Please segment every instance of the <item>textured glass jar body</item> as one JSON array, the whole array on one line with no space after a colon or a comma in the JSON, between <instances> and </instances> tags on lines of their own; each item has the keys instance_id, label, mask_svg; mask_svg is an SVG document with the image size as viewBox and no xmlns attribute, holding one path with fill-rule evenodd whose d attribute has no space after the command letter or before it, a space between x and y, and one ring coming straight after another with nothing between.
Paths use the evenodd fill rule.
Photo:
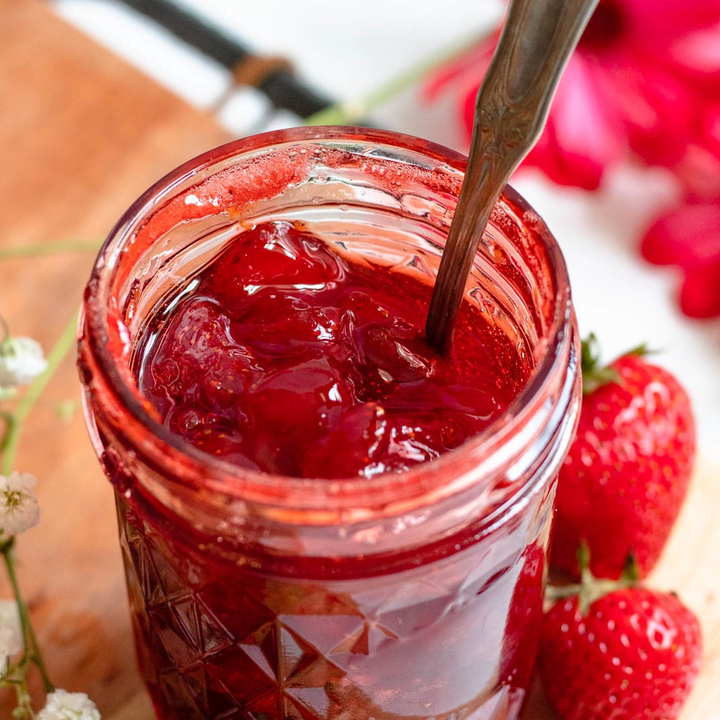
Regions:
<instances>
[{"instance_id":1,"label":"textured glass jar body","mask_svg":"<svg viewBox=\"0 0 720 720\"><path fill-rule=\"evenodd\" d=\"M193 275L231 242L241 229L266 220L297 220L332 246L402 271L433 278L462 179L463 159L442 148L411 138L378 131L320 128L266 134L218 148L178 169L151 189L129 210L104 245L87 289L79 361L91 438L117 494L120 531L141 669L161 720L222 719L473 720L517 717L527 686L537 643L555 476L573 434L579 404L575 325L564 264L555 243L535 213L511 189L501 198L482 242L466 292L497 331L508 335L534 370L522 395L488 430L440 459L401 474L335 481L276 477L235 468L190 448L161 425L138 393L132 370L133 356L147 322L169 291L190 287Z\"/></svg>"}]
</instances>

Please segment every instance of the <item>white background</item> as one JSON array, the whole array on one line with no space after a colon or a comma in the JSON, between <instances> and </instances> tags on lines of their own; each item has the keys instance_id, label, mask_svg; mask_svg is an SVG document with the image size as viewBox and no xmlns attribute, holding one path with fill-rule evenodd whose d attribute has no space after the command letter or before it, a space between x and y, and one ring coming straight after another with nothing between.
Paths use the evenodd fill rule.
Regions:
<instances>
[{"instance_id":1,"label":"white background","mask_svg":"<svg viewBox=\"0 0 720 720\"><path fill-rule=\"evenodd\" d=\"M609 358L643 341L664 352L655 360L674 371L692 394L698 419L701 453L720 467L720 321L693 322L680 314L673 301L677 280L674 271L648 266L634 251L642 230L651 216L674 197L674 186L661 172L626 168L614 174L600 192L592 194L554 187L537 175L520 177L514 184L540 212L560 242L567 258L582 334L593 330L600 338ZM177 0L260 54L280 54L292 60L300 77L317 90L337 100L352 101L362 97L421 60L485 30L498 16L501 5L493 0L364 0L360 3L325 0ZM211 108L229 85L230 73L175 42L172 38L110 0L55 0L57 11L189 101L204 108ZM375 115L379 124L463 149L457 118L449 101L428 107L412 91ZM298 123L289 113L268 117L267 103L254 91L238 92L220 113L220 119L239 136L269 126Z\"/></svg>"}]
</instances>

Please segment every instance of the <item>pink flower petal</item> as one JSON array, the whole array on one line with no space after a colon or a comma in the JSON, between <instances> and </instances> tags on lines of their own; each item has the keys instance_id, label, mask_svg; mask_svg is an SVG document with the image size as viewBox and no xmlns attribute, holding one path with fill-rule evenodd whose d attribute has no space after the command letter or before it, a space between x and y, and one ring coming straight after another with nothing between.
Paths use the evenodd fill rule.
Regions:
<instances>
[{"instance_id":1,"label":"pink flower petal","mask_svg":"<svg viewBox=\"0 0 720 720\"><path fill-rule=\"evenodd\" d=\"M679 302L682 312L690 317L699 318L708 318L720 315L720 261L687 272L680 291Z\"/></svg>"},{"instance_id":2,"label":"pink flower petal","mask_svg":"<svg viewBox=\"0 0 720 720\"><path fill-rule=\"evenodd\" d=\"M560 186L577 187L590 191L596 190L600 187L606 166L596 158L585 155L574 155L564 152L558 144L555 134L547 129L522 164L521 168L535 167L540 170L552 181Z\"/></svg>"},{"instance_id":3,"label":"pink flower petal","mask_svg":"<svg viewBox=\"0 0 720 720\"><path fill-rule=\"evenodd\" d=\"M720 196L720 155L714 153L705 146L690 142L686 147L683 155L677 163L672 166L673 172L682 185L689 198L701 202L711 200Z\"/></svg>"},{"instance_id":4,"label":"pink flower petal","mask_svg":"<svg viewBox=\"0 0 720 720\"><path fill-rule=\"evenodd\" d=\"M720 76L720 25L704 28L689 35L682 35L676 38L666 50L668 58L677 66L692 74L696 79L704 77L709 80L718 80ZM720 93L716 92L715 100Z\"/></svg>"},{"instance_id":5,"label":"pink flower petal","mask_svg":"<svg viewBox=\"0 0 720 720\"><path fill-rule=\"evenodd\" d=\"M663 40L687 35L698 29L704 28L720 22L720 3L716 0L601 0L601 2L613 2L622 9L628 19L629 31L635 35L634 40L639 44L657 44L664 45Z\"/></svg>"},{"instance_id":6,"label":"pink flower petal","mask_svg":"<svg viewBox=\"0 0 720 720\"><path fill-rule=\"evenodd\" d=\"M678 265L682 268L684 277L679 296L679 304L682 312L690 317L705 318L720 314L720 195L712 202L695 203L687 202L661 217L650 227L642 241L641 251L644 257L653 263Z\"/></svg>"},{"instance_id":7,"label":"pink flower petal","mask_svg":"<svg viewBox=\"0 0 720 720\"><path fill-rule=\"evenodd\" d=\"M684 148L682 156L674 163L668 164L685 189L686 193L698 200L713 200L720 197L720 104L708 103L697 109L698 117L694 135Z\"/></svg>"},{"instance_id":8,"label":"pink flower petal","mask_svg":"<svg viewBox=\"0 0 720 720\"><path fill-rule=\"evenodd\" d=\"M626 148L625 135L610 99L605 95L603 85L596 78L602 71L588 63L582 56L576 55L571 60L556 94L545 131L536 147L526 160L526 164L538 167L554 181L563 185L574 185L590 190L598 188L606 168L615 163L624 155Z\"/></svg>"},{"instance_id":9,"label":"pink flower petal","mask_svg":"<svg viewBox=\"0 0 720 720\"><path fill-rule=\"evenodd\" d=\"M696 133L701 109L704 105L698 96L686 84L663 69L642 62L631 53L620 53L607 72L615 89L613 100L626 126L632 149L647 163L668 166L677 162L682 155L687 144Z\"/></svg>"},{"instance_id":10,"label":"pink flower petal","mask_svg":"<svg viewBox=\"0 0 720 720\"><path fill-rule=\"evenodd\" d=\"M461 107L461 114L467 134L468 141L471 138L474 125L474 116L477 97L477 93L479 89L479 84L475 83L464 93L464 95Z\"/></svg>"},{"instance_id":11,"label":"pink flower petal","mask_svg":"<svg viewBox=\"0 0 720 720\"><path fill-rule=\"evenodd\" d=\"M641 243L641 254L650 262L661 265L668 264L679 265L687 270L698 271L707 265L720 262L720 199L712 203L685 203L657 219L646 233Z\"/></svg>"},{"instance_id":12,"label":"pink flower petal","mask_svg":"<svg viewBox=\"0 0 720 720\"><path fill-rule=\"evenodd\" d=\"M705 105L703 116L701 122L701 131L700 135L703 145L720 159L720 98L716 98L716 103Z\"/></svg>"}]
</instances>

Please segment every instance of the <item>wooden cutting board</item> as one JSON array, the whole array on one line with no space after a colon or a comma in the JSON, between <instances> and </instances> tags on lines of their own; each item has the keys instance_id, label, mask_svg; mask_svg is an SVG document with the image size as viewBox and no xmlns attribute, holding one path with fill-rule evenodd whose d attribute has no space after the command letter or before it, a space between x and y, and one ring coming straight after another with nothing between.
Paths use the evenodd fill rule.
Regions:
<instances>
[{"instance_id":1,"label":"wooden cutting board","mask_svg":"<svg viewBox=\"0 0 720 720\"><path fill-rule=\"evenodd\" d=\"M44 3L34 0L0 0L0 250L70 240L101 240L131 201L163 174L185 160L230 138L209 115L195 110L57 18ZM55 403L80 398L73 356L68 356L34 412L22 440L15 468L34 473L39 479L38 495L43 509L41 524L18 540L19 570L54 682L64 689L85 691L97 701L104 718L111 717L139 691L130 631L112 493L90 449L79 405L69 423L58 419ZM0 261L0 310L14 334L37 337L48 351L78 309L93 257L89 252ZM12 693L1 691L0 719L10 718ZM9 596L8 587L0 584L0 596Z\"/></svg>"},{"instance_id":2,"label":"wooden cutting board","mask_svg":"<svg viewBox=\"0 0 720 720\"><path fill-rule=\"evenodd\" d=\"M211 117L190 107L53 16L39 0L0 0L0 250L68 240L100 240L127 206L147 186L176 164L228 138ZM27 595L53 680L62 688L87 692L97 703L105 720L152 720L152 712L135 669L112 495L90 448L78 406L68 422L58 418L58 403L79 400L79 388L72 357L67 357L29 420L15 468L33 473L40 479L39 496L44 513L40 525L20 538L18 548L20 578ZM682 720L720 720L720 556L720 523L714 522L720 507L718 471L701 466L671 544L651 582L661 588L676 588L702 618L707 649L702 677ZM0 259L0 310L15 334L37 337L48 350L76 311L92 260L91 253L66 253L42 258ZM550 718L538 696L527 710L527 720ZM0 718L10 717L12 694L0 692ZM8 587L0 582L0 596L9 596Z\"/></svg>"}]
</instances>

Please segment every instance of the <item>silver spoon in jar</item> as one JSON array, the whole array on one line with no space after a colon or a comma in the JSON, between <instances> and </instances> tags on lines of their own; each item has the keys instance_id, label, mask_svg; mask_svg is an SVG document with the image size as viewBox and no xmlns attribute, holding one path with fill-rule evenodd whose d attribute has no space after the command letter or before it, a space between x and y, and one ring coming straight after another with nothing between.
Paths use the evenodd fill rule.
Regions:
<instances>
[{"instance_id":1,"label":"silver spoon in jar","mask_svg":"<svg viewBox=\"0 0 720 720\"><path fill-rule=\"evenodd\" d=\"M437 275L426 324L426 336L430 345L443 352L448 350L469 273L483 232L500 193L511 175L538 139L545 123L553 95L566 64L599 0L512 0L501 37L489 68L477 95L472 141L464 181Z\"/></svg>"}]
</instances>

